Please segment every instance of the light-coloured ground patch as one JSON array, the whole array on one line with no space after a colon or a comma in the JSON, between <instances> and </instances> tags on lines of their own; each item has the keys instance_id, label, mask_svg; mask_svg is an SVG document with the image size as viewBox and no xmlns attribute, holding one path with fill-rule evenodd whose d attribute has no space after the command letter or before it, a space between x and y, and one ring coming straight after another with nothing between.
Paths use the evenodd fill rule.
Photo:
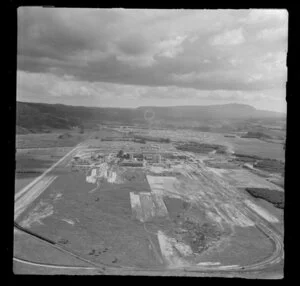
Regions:
<instances>
[{"instance_id":1,"label":"light-coloured ground patch","mask_svg":"<svg viewBox=\"0 0 300 286\"><path fill-rule=\"evenodd\" d=\"M245 200L246 205L249 207L265 219L270 222L275 223L279 222L279 221L276 217L272 215L264 209L261 207L255 204L249 200Z\"/></svg>"},{"instance_id":2,"label":"light-coloured ground patch","mask_svg":"<svg viewBox=\"0 0 300 286\"><path fill-rule=\"evenodd\" d=\"M175 239L171 240L173 241L175 248L179 251L181 255L185 256L189 256L193 254L193 252L190 246L180 242L176 242L176 240Z\"/></svg>"},{"instance_id":3,"label":"light-coloured ground patch","mask_svg":"<svg viewBox=\"0 0 300 286\"><path fill-rule=\"evenodd\" d=\"M152 193L152 198L155 205L155 212L156 216L161 217L167 216L168 214L168 213L167 209L163 200L163 196L158 194Z\"/></svg>"},{"instance_id":4,"label":"light-coloured ground patch","mask_svg":"<svg viewBox=\"0 0 300 286\"><path fill-rule=\"evenodd\" d=\"M35 184L30 188L27 191L23 196L19 197L15 202L14 219L16 220L19 216L36 198L48 188L57 177L58 176L45 176L41 179Z\"/></svg>"},{"instance_id":5,"label":"light-coloured ground patch","mask_svg":"<svg viewBox=\"0 0 300 286\"><path fill-rule=\"evenodd\" d=\"M143 222L143 213L141 205L140 198L139 194L136 194L132 192L130 192L130 199L132 211L134 217L139 220Z\"/></svg>"},{"instance_id":6,"label":"light-coloured ground patch","mask_svg":"<svg viewBox=\"0 0 300 286\"><path fill-rule=\"evenodd\" d=\"M64 221L68 223L69 224L74 225L75 224L73 220L69 219L62 219L62 221Z\"/></svg>"},{"instance_id":7,"label":"light-coloured ground patch","mask_svg":"<svg viewBox=\"0 0 300 286\"><path fill-rule=\"evenodd\" d=\"M232 223L232 224L243 227L254 226L255 224L240 211L234 206L233 206L229 204L225 204L224 203L223 208L226 212L228 217L231 219Z\"/></svg>"},{"instance_id":8,"label":"light-coloured ground patch","mask_svg":"<svg viewBox=\"0 0 300 286\"><path fill-rule=\"evenodd\" d=\"M155 216L155 206L152 199L151 193L139 193L141 205L142 208L144 221L148 221L149 220L153 217Z\"/></svg>"},{"instance_id":9,"label":"light-coloured ground patch","mask_svg":"<svg viewBox=\"0 0 300 286\"><path fill-rule=\"evenodd\" d=\"M116 181L117 176L116 172L112 171L109 171L108 174L107 182L111 183L115 183Z\"/></svg>"},{"instance_id":10,"label":"light-coloured ground patch","mask_svg":"<svg viewBox=\"0 0 300 286\"><path fill-rule=\"evenodd\" d=\"M145 192L141 192L137 194L130 192L130 198L133 215L136 218L142 222L148 221L157 216L158 217L163 217L168 215L167 209L165 205L161 195L158 195L153 193Z\"/></svg>"},{"instance_id":11,"label":"light-coloured ground patch","mask_svg":"<svg viewBox=\"0 0 300 286\"><path fill-rule=\"evenodd\" d=\"M21 226L25 228L29 228L33 223L36 223L43 224L42 219L52 215L54 211L53 208L53 206L45 202L41 201L39 203L29 214L20 224Z\"/></svg>"},{"instance_id":12,"label":"light-coloured ground patch","mask_svg":"<svg viewBox=\"0 0 300 286\"><path fill-rule=\"evenodd\" d=\"M185 245L184 246L180 245L177 245L177 248L176 245L176 240L165 235L162 231L158 231L158 239L162 255L165 260L170 268L176 268L180 267L187 266L189 265L187 261L186 261L177 254L175 248L179 251L184 253L187 252L188 254L192 252L189 250L189 246Z\"/></svg>"},{"instance_id":13,"label":"light-coloured ground patch","mask_svg":"<svg viewBox=\"0 0 300 286\"><path fill-rule=\"evenodd\" d=\"M117 172L105 162L97 166L93 166L95 167L91 169L91 174L85 177L87 182L95 184L97 181L100 182L96 179L107 179L105 180L109 183L121 183L122 181L120 177L121 176L118 176Z\"/></svg>"},{"instance_id":14,"label":"light-coloured ground patch","mask_svg":"<svg viewBox=\"0 0 300 286\"><path fill-rule=\"evenodd\" d=\"M54 198L55 201L61 198L62 196L62 194L61 193L57 193Z\"/></svg>"},{"instance_id":15,"label":"light-coloured ground patch","mask_svg":"<svg viewBox=\"0 0 300 286\"><path fill-rule=\"evenodd\" d=\"M219 168L207 167L207 169L211 171L217 175L222 177L223 175L224 173L225 175L228 171L225 169Z\"/></svg>"},{"instance_id":16,"label":"light-coloured ground patch","mask_svg":"<svg viewBox=\"0 0 300 286\"><path fill-rule=\"evenodd\" d=\"M273 190L283 191L284 190L280 187L267 180L266 179L254 174L247 170L243 169L233 169L229 170L213 168L208 168L212 171L234 186L238 188L264 188L268 189Z\"/></svg>"},{"instance_id":17,"label":"light-coloured ground patch","mask_svg":"<svg viewBox=\"0 0 300 286\"><path fill-rule=\"evenodd\" d=\"M166 169L160 166L151 166L150 169L151 172L159 174L165 171L168 171L168 169Z\"/></svg>"},{"instance_id":18,"label":"light-coloured ground patch","mask_svg":"<svg viewBox=\"0 0 300 286\"><path fill-rule=\"evenodd\" d=\"M175 187L180 185L179 182L176 177L160 176L152 176L148 175L146 176L152 192L159 195L163 195L170 196L178 198L181 198L180 191Z\"/></svg>"},{"instance_id":19,"label":"light-coloured ground patch","mask_svg":"<svg viewBox=\"0 0 300 286\"><path fill-rule=\"evenodd\" d=\"M212 221L216 222L220 225L222 221L222 218L216 214L210 211L207 211L206 214Z\"/></svg>"},{"instance_id":20,"label":"light-coloured ground patch","mask_svg":"<svg viewBox=\"0 0 300 286\"><path fill-rule=\"evenodd\" d=\"M92 169L91 174L91 175L86 177L86 181L89 183L91 183L95 184L97 179L96 177L97 173L97 169Z\"/></svg>"},{"instance_id":21,"label":"light-coloured ground patch","mask_svg":"<svg viewBox=\"0 0 300 286\"><path fill-rule=\"evenodd\" d=\"M233 269L239 266L240 265L226 265L222 266L224 265L220 266L217 268L220 270L232 269L231 268Z\"/></svg>"},{"instance_id":22,"label":"light-coloured ground patch","mask_svg":"<svg viewBox=\"0 0 300 286\"><path fill-rule=\"evenodd\" d=\"M220 262L201 262L196 265L203 266L213 266L220 265Z\"/></svg>"}]
</instances>

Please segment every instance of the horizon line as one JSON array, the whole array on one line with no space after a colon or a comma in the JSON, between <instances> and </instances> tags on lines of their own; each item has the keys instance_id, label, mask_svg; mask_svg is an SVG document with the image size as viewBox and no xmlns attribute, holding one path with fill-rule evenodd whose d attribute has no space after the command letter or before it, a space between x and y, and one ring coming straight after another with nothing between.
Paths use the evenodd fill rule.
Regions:
<instances>
[{"instance_id":1,"label":"horizon line","mask_svg":"<svg viewBox=\"0 0 300 286\"><path fill-rule=\"evenodd\" d=\"M25 103L41 104L56 105L60 105L76 107L98 108L108 108L115 109L113 108L120 109L136 109L144 107L187 107L191 106L198 107L213 106L232 105L236 104L237 105L242 105L251 107L255 109L256 110L263 111L280 113L286 115L286 112L272 110L262 109L258 109L252 105L250 104L246 104L242 103L234 102L219 104L196 105L163 105L165 106L157 105L143 105L135 107L122 107L102 106L96 106L80 105L76 105L60 103L52 103L40 102L26 101L22 101L16 100L16 102Z\"/></svg>"}]
</instances>

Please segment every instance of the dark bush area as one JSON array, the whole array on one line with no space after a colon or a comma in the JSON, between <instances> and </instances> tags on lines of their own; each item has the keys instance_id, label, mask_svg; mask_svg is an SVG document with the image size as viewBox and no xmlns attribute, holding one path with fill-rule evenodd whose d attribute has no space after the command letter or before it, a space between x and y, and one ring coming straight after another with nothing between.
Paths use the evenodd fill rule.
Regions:
<instances>
[{"instance_id":1,"label":"dark bush area","mask_svg":"<svg viewBox=\"0 0 300 286\"><path fill-rule=\"evenodd\" d=\"M63 133L65 134L61 134L57 137L60 139L66 139L72 137L72 135L68 133Z\"/></svg>"},{"instance_id":2,"label":"dark bush area","mask_svg":"<svg viewBox=\"0 0 300 286\"><path fill-rule=\"evenodd\" d=\"M284 171L285 165L283 162L273 159L263 159L254 164L254 167L262 170L265 171L273 173L280 173L283 175L284 175Z\"/></svg>"},{"instance_id":3,"label":"dark bush area","mask_svg":"<svg viewBox=\"0 0 300 286\"><path fill-rule=\"evenodd\" d=\"M154 142L165 143L169 143L172 141L168 138L161 138L157 137L145 136L135 135L134 138L135 140L139 140L143 142L140 143L144 143L146 141Z\"/></svg>"},{"instance_id":4,"label":"dark bush area","mask_svg":"<svg viewBox=\"0 0 300 286\"><path fill-rule=\"evenodd\" d=\"M244 163L253 163L254 167L263 171L269 172L272 173L278 173L282 175L284 175L285 164L281 161L275 159L263 158L253 155L235 154L235 156L233 160L232 159L233 162Z\"/></svg>"},{"instance_id":5,"label":"dark bush area","mask_svg":"<svg viewBox=\"0 0 300 286\"><path fill-rule=\"evenodd\" d=\"M243 138L250 138L265 139L273 139L273 137L262 132L256 132L248 131L250 132L246 132L248 133L240 137Z\"/></svg>"},{"instance_id":6,"label":"dark bush area","mask_svg":"<svg viewBox=\"0 0 300 286\"><path fill-rule=\"evenodd\" d=\"M209 144L193 142L188 142L186 143L181 143L177 145L176 144L176 149L183 151L185 151L197 153L208 153L214 151L221 154L226 153L227 149L225 146L214 144Z\"/></svg>"},{"instance_id":7,"label":"dark bush area","mask_svg":"<svg viewBox=\"0 0 300 286\"><path fill-rule=\"evenodd\" d=\"M258 160L263 159L259 157L254 155L247 155L235 153L234 160L235 161L245 163L254 163Z\"/></svg>"},{"instance_id":8,"label":"dark bush area","mask_svg":"<svg viewBox=\"0 0 300 286\"><path fill-rule=\"evenodd\" d=\"M210 132L211 130L212 129L208 126L198 126L200 127L196 127L192 128L193 130L205 132Z\"/></svg>"},{"instance_id":9,"label":"dark bush area","mask_svg":"<svg viewBox=\"0 0 300 286\"><path fill-rule=\"evenodd\" d=\"M276 190L272 190L260 188L246 188L246 191L254 197L263 199L271 203L276 207L282 209L284 208L284 192L281 192Z\"/></svg>"}]
</instances>

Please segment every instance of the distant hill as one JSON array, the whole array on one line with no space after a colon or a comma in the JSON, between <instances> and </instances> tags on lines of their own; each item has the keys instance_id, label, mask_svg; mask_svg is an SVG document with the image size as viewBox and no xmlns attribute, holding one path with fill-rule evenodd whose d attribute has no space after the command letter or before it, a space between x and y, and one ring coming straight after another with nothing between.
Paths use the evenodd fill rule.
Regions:
<instances>
[{"instance_id":1,"label":"distant hill","mask_svg":"<svg viewBox=\"0 0 300 286\"><path fill-rule=\"evenodd\" d=\"M164 107L150 107L128 108L109 108L73 106L58 104L31 103L21 102L17 102L17 112L16 117L17 133L22 134L30 132L38 132L49 129L70 129L77 126L92 127L102 123L113 122L130 125L136 123L140 123L145 124L144 114L147 109L152 109L155 114L155 119L161 122L174 121L188 121L203 122L211 119L220 121L230 119L272 118L285 118L284 114L276 112L258 110L251 106L242 104L231 104L203 106L186 106Z\"/></svg>"},{"instance_id":2,"label":"distant hill","mask_svg":"<svg viewBox=\"0 0 300 286\"><path fill-rule=\"evenodd\" d=\"M250 118L273 118L275 117L280 118L284 118L285 114L277 112L261 110L258 110L251 106L243 104L226 104L222 105L196 106L185 106L163 107L141 107L138 109L145 110L151 108L155 113L156 116L166 118L177 118L200 119L217 119L215 118L224 119L237 119L241 118L245 119Z\"/></svg>"},{"instance_id":3,"label":"distant hill","mask_svg":"<svg viewBox=\"0 0 300 286\"><path fill-rule=\"evenodd\" d=\"M23 131L20 128L30 129L32 131L38 131L46 129L70 129L73 127L82 126L86 126L90 127L95 125L96 123L100 123L104 121L117 121L122 122L125 124L130 124L135 117L133 109L107 108L82 107L80 106L70 106L59 104L29 103L21 102L17 102L16 113L16 125L18 126L18 130Z\"/></svg>"}]
</instances>

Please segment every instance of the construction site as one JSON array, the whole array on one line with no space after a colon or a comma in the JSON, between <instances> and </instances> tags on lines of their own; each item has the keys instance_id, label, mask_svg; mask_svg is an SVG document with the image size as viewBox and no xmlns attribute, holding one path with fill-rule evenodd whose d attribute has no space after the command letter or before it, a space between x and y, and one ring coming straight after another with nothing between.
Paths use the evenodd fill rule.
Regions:
<instances>
[{"instance_id":1,"label":"construction site","mask_svg":"<svg viewBox=\"0 0 300 286\"><path fill-rule=\"evenodd\" d=\"M44 187L35 187L36 190L22 196L16 203L15 219L22 229L27 229L53 241L62 249L70 252L97 267L104 267L108 272L117 270L126 273L133 271L187 271L200 274L204 272L229 273L243 277L253 271L281 271L283 260L283 211L270 203L254 197L245 189L250 188L268 190L282 193L283 189L265 177L260 176L230 161L233 152L213 152L205 147L203 152L181 151L174 142L135 142L126 136L117 135L98 139L90 139L74 149L60 168L59 174L44 178ZM32 205L27 204L34 201Z\"/></svg>"}]
</instances>

